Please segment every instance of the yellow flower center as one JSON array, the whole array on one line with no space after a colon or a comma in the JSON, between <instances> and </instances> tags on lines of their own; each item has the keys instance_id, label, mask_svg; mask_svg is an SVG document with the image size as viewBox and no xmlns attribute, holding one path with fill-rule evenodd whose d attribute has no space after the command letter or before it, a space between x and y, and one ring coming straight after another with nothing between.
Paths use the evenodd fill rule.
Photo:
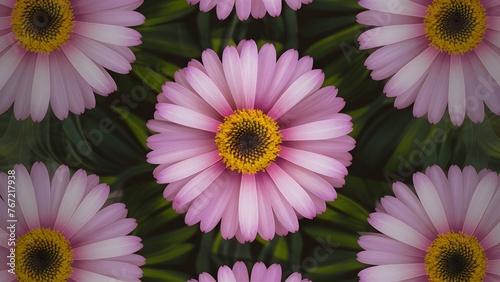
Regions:
<instances>
[{"instance_id":1,"label":"yellow flower center","mask_svg":"<svg viewBox=\"0 0 500 282\"><path fill-rule=\"evenodd\" d=\"M441 234L435 239L427 250L425 258L426 272L429 277L429 282L481 282L485 276L487 267L487 258L484 250L475 236L471 236L460 232L456 233L452 231L445 234Z\"/></svg>"},{"instance_id":2,"label":"yellow flower center","mask_svg":"<svg viewBox=\"0 0 500 282\"><path fill-rule=\"evenodd\" d=\"M11 20L12 30L21 46L27 50L33 52L49 53L56 49L59 50L61 46L65 44L69 39L74 25L73 20L73 11L69 0L17 0L11 14Z\"/></svg>"},{"instance_id":3,"label":"yellow flower center","mask_svg":"<svg viewBox=\"0 0 500 282\"><path fill-rule=\"evenodd\" d=\"M60 232L45 228L40 228L31 230L19 238L15 248L16 254L16 275L19 282L59 282L66 281L70 278L72 269L71 265L73 261L73 253L69 242Z\"/></svg>"},{"instance_id":4,"label":"yellow flower center","mask_svg":"<svg viewBox=\"0 0 500 282\"><path fill-rule=\"evenodd\" d=\"M446 52L449 54L463 54L472 50L482 41L487 28L487 20L486 11L480 0L434 0L432 4L427 7L427 13L424 19L426 36L430 42L429 44L442 52Z\"/></svg>"},{"instance_id":5,"label":"yellow flower center","mask_svg":"<svg viewBox=\"0 0 500 282\"><path fill-rule=\"evenodd\" d=\"M237 110L231 115L224 118L224 122L220 125L216 134L215 139L222 160L230 170L236 170L241 173L251 174L255 174L260 171L264 171L277 157L280 150L280 146L282 139L278 124L270 117L264 114L261 110L249 109Z\"/></svg>"}]
</instances>

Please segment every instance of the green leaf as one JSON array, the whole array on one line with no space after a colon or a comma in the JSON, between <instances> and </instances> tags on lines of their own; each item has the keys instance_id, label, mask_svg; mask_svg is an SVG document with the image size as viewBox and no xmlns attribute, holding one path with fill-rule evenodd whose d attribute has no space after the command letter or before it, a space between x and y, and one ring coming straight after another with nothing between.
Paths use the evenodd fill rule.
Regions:
<instances>
[{"instance_id":1,"label":"green leaf","mask_svg":"<svg viewBox=\"0 0 500 282\"><path fill-rule=\"evenodd\" d=\"M173 271L146 267L142 267L144 277L143 277L142 281L147 282L162 282L166 281L173 282L184 282L191 278L188 275Z\"/></svg>"},{"instance_id":2,"label":"green leaf","mask_svg":"<svg viewBox=\"0 0 500 282\"><path fill-rule=\"evenodd\" d=\"M356 38L356 31L360 30L361 26L357 25L353 25L342 30L325 38L320 40L315 43L305 51L305 55L311 56L316 60L320 60L322 59L332 52L332 50L339 50L348 42L355 42Z\"/></svg>"},{"instance_id":3,"label":"green leaf","mask_svg":"<svg viewBox=\"0 0 500 282\"><path fill-rule=\"evenodd\" d=\"M149 149L146 144L146 140L148 137L148 129L147 129L145 121L143 120L133 113L128 112L121 108L115 107L111 108L122 116L125 122L138 140L139 142L145 150L149 150Z\"/></svg>"},{"instance_id":4,"label":"green leaf","mask_svg":"<svg viewBox=\"0 0 500 282\"><path fill-rule=\"evenodd\" d=\"M164 24L152 26L146 26L138 27L137 29L142 35L142 43L141 48L144 50L148 50L166 54L174 55L186 58L194 58L200 56L201 52L193 37L190 34L188 29L185 24L179 23L167 23L169 24Z\"/></svg>"},{"instance_id":5,"label":"green leaf","mask_svg":"<svg viewBox=\"0 0 500 282\"><path fill-rule=\"evenodd\" d=\"M153 1L149 2L147 1L142 5L138 11L147 16L146 20L143 26L151 26L173 21L181 18L198 9L196 6L190 5L184 0L169 0L167 1Z\"/></svg>"}]
</instances>

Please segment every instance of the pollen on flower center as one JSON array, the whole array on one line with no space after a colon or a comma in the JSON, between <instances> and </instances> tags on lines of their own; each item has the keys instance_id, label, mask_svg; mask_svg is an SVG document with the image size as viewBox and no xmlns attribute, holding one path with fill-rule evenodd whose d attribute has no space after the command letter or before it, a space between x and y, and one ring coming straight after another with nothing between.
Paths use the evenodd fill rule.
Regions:
<instances>
[{"instance_id":1,"label":"pollen on flower center","mask_svg":"<svg viewBox=\"0 0 500 282\"><path fill-rule=\"evenodd\" d=\"M224 164L232 170L236 170L241 173L254 174L260 171L264 171L276 158L280 150L280 146L282 139L278 124L270 117L266 115L260 110L249 109L235 111L232 115L224 118L224 122L219 126L218 131L215 137L215 141L218 147L220 155Z\"/></svg>"},{"instance_id":2,"label":"pollen on flower center","mask_svg":"<svg viewBox=\"0 0 500 282\"><path fill-rule=\"evenodd\" d=\"M426 272L429 277L429 282L479 281L482 281L485 276L487 267L487 259L485 251L475 236L468 235L461 232L456 233L452 231L445 234L441 234L435 239L427 250L425 258Z\"/></svg>"},{"instance_id":3,"label":"pollen on flower center","mask_svg":"<svg viewBox=\"0 0 500 282\"><path fill-rule=\"evenodd\" d=\"M31 230L19 238L15 250L17 259L16 262L16 274L18 281L43 282L59 282L66 281L70 278L72 269L71 265L73 261L73 253L69 242L60 232L45 228L40 228Z\"/></svg>"},{"instance_id":4,"label":"pollen on flower center","mask_svg":"<svg viewBox=\"0 0 500 282\"><path fill-rule=\"evenodd\" d=\"M73 20L74 19L71 3L67 0L17 0L12 11L11 20L12 30L17 40L23 48L31 52L36 52L49 53L56 49L58 49L68 41L74 25Z\"/></svg>"},{"instance_id":5,"label":"pollen on flower center","mask_svg":"<svg viewBox=\"0 0 500 282\"><path fill-rule=\"evenodd\" d=\"M487 20L486 11L480 0L434 0L432 4L428 6L426 15L424 19L425 27L425 33L430 42L429 44L442 52L446 52L449 54L463 54L472 50L482 41L487 28Z\"/></svg>"}]
</instances>

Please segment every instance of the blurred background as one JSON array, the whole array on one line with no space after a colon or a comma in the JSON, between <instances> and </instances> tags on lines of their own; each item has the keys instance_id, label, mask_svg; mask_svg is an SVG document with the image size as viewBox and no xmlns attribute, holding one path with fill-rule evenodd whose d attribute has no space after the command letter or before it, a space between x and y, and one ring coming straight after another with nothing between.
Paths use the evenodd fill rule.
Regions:
<instances>
[{"instance_id":1,"label":"blurred background","mask_svg":"<svg viewBox=\"0 0 500 282\"><path fill-rule=\"evenodd\" d=\"M137 58L130 75L113 75L119 90L107 97L97 96L97 107L78 116L72 114L62 122L50 114L40 123L15 120L11 110L0 116L0 169L5 172L18 162L30 167L33 162L41 161L54 170L62 163L74 169L83 168L100 176L112 189L111 202L126 202L130 217L136 218L139 224L134 233L143 239L144 248L138 253L146 257L143 281L185 281L190 278L197 278L199 273L208 272L215 276L219 266L244 261L249 266L258 261L281 264L285 275L298 271L313 281L358 281L357 272L366 266L356 261L356 255L360 250L357 241L360 233L373 231L366 220L382 196L392 194L391 185L395 180L410 183L413 173L435 163L446 170L453 164L460 166L472 165L479 170L487 168L500 173L500 118L487 110L485 121L479 125L466 120L461 127L454 127L446 117L436 125L430 125L426 118L414 119L411 107L401 110L394 109L392 98L386 98L382 91L385 81L373 81L363 64L370 52L358 50L357 37L368 28L356 23L356 14L363 10L355 0L315 0L296 12L283 5L282 16L275 18L251 19L240 22L234 11L225 21L218 21L214 10L208 13L200 12L198 5L188 5L185 0L147 0L138 10L147 18L145 25L135 28L142 33L143 44L133 49ZM315 68L325 71L325 85L335 85L347 104L343 111L353 117L354 130L351 134L357 141L345 186L339 190L338 200L328 204L328 211L312 220L302 219L298 233L268 241L257 238L253 243L239 244L235 239L227 241L220 236L218 227L209 233L200 233L198 225L189 227L184 224L183 215L177 215L162 195L165 185L157 185L152 176L153 165L146 163L146 138L152 134L144 124L152 118L157 95L166 81L172 80L175 71L186 66L190 59L200 59L202 50L210 48L220 53L227 44L236 45L241 39L254 39L258 44L273 43L280 54L290 48L298 50L301 56L313 56Z\"/></svg>"}]
</instances>

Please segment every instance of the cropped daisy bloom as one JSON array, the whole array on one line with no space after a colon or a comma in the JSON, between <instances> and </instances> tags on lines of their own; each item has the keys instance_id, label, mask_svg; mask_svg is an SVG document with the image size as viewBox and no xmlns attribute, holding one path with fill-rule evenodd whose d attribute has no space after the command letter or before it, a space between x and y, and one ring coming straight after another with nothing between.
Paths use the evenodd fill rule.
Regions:
<instances>
[{"instance_id":1,"label":"cropped daisy bloom","mask_svg":"<svg viewBox=\"0 0 500 282\"><path fill-rule=\"evenodd\" d=\"M280 15L282 10L282 0L187 0L188 3L192 5L200 3L199 7L202 12L207 12L216 7L217 17L221 20L226 19L232 11L234 6L236 7L236 11L238 18L242 21L247 19L250 15L257 19L263 18L268 12L271 17L276 17ZM314 0L285 0L286 4L293 10L298 10L302 5L311 3Z\"/></svg>"},{"instance_id":2,"label":"cropped daisy bloom","mask_svg":"<svg viewBox=\"0 0 500 282\"><path fill-rule=\"evenodd\" d=\"M363 270L359 274L360 281L387 281L476 282L483 281L487 282L500 281L500 175L485 169L479 172L469 166L461 170L456 166L451 166L447 176L439 166L431 166L423 173L414 173L413 180L416 194L404 184L396 182L393 186L395 197L389 196L383 197L376 212L371 214L367 221L382 234L370 233L361 236L358 243L365 251L358 253L358 260L364 264L376 265Z\"/></svg>"},{"instance_id":3,"label":"cropped daisy bloom","mask_svg":"<svg viewBox=\"0 0 500 282\"><path fill-rule=\"evenodd\" d=\"M484 104L496 115L500 115L500 19L500 1L490 0L423 0L419 1L401 0L396 1L376 0L360 0L358 4L370 10L359 13L357 19L359 23L376 27L363 33L359 38L360 48L365 49L381 47L370 55L365 63L373 79L382 80L390 77L385 86L384 91L388 97L395 97L394 106L399 109L413 105L413 113L417 118L426 115L430 123L436 123L441 120L447 108L451 122L458 126L462 124L466 114L475 123L483 121L485 113Z\"/></svg>"},{"instance_id":4,"label":"cropped daisy bloom","mask_svg":"<svg viewBox=\"0 0 500 282\"><path fill-rule=\"evenodd\" d=\"M34 163L30 174L23 165L16 165L8 174L0 173L0 218L3 222L0 226L0 281L28 281L32 282L67 281L139 281L143 271L138 267L145 263L145 258L133 253L142 248L139 237L127 235L137 226L135 219L126 218L127 211L124 204L116 203L101 209L109 194L108 185L98 183L100 179L95 175L87 175L84 170L78 170L72 177L67 166L60 166L51 178L45 165L41 163Z\"/></svg>"},{"instance_id":5,"label":"cropped daisy bloom","mask_svg":"<svg viewBox=\"0 0 500 282\"><path fill-rule=\"evenodd\" d=\"M122 74L130 72L135 56L127 46L139 45L141 36L138 32L126 27L143 24L144 17L133 10L142 4L143 0L109 0L103 1L83 0L0 0L0 67L0 115L13 106L14 114L17 119L25 119L30 116L35 121L41 121L46 115L49 105L57 118L62 119L66 118L69 112L80 115L86 109L95 107L94 93L105 96L115 91L117 87L113 79L104 68Z\"/></svg>"},{"instance_id":6,"label":"cropped daisy bloom","mask_svg":"<svg viewBox=\"0 0 500 282\"><path fill-rule=\"evenodd\" d=\"M220 267L217 274L217 281L209 273L203 273L199 275L198 280L192 279L186 282L215 282L219 281L230 282L282 282L282 272L280 264L274 264L267 268L264 263L260 262L254 264L251 272L250 277L247 268L243 262L240 261L235 263L232 269L227 266ZM288 277L284 282L312 282L308 279L303 279L300 273L295 272Z\"/></svg>"},{"instance_id":7,"label":"cropped daisy bloom","mask_svg":"<svg viewBox=\"0 0 500 282\"><path fill-rule=\"evenodd\" d=\"M322 70L312 70L313 60L309 57L298 58L298 51L288 50L277 60L274 45L266 44L258 51L255 41L241 41L237 48L231 45L224 49L221 61L215 52L209 49L202 53L202 62L192 60L187 67L176 72L174 82L167 82L158 98L154 119L148 122L148 128L159 133L148 138L147 143L152 150L147 157L149 163L159 164L153 173L158 183L170 183L164 191L164 197L173 203L173 208L179 213L186 213L185 221L189 226L200 222L201 231L210 232L221 220L221 232L224 239L235 237L241 242L254 240L257 233L265 240L299 230L298 217L312 218L326 210L325 201L333 201L336 197L335 188L343 186L352 157L348 151L353 149L355 142L348 134L352 129L351 117L339 112L345 104L342 98L336 97L337 89L332 86L321 88L324 78Z\"/></svg>"}]
</instances>

